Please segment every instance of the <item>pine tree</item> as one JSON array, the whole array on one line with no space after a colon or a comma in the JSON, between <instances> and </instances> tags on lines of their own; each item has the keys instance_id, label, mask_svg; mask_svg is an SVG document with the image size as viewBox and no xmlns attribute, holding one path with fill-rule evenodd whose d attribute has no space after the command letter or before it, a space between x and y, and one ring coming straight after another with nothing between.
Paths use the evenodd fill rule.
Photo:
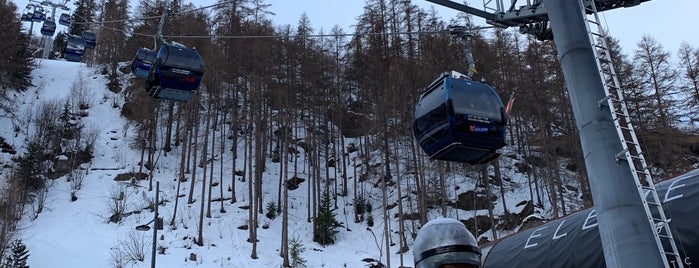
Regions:
<instances>
[{"instance_id":1,"label":"pine tree","mask_svg":"<svg viewBox=\"0 0 699 268\"><path fill-rule=\"evenodd\" d=\"M43 160L41 146L36 142L30 142L28 146L27 150L21 159L19 165L16 178L25 193L33 192L44 188L44 182L41 177L41 164Z\"/></svg>"},{"instance_id":2,"label":"pine tree","mask_svg":"<svg viewBox=\"0 0 699 268\"><path fill-rule=\"evenodd\" d=\"M6 258L2 266L4 268L30 268L26 263L29 256L27 247L23 244L21 240L15 240L10 244L10 248L11 252Z\"/></svg>"},{"instance_id":3,"label":"pine tree","mask_svg":"<svg viewBox=\"0 0 699 268\"><path fill-rule=\"evenodd\" d=\"M305 262L306 264L306 260L300 255L305 251L305 248L298 237L296 237L291 239L290 244L290 251L291 261L292 259L291 267L297 268L300 267L306 267Z\"/></svg>"},{"instance_id":4,"label":"pine tree","mask_svg":"<svg viewBox=\"0 0 699 268\"><path fill-rule=\"evenodd\" d=\"M32 58L28 52L28 47L29 42L27 36L22 31L22 26L16 14L17 9L14 2L0 1L0 25L3 25L3 29L0 33L0 49L3 53L0 57L0 88L10 88L19 91L26 90L31 84ZM8 92L4 90L0 94L0 99L4 99ZM4 103L0 107L4 107Z\"/></svg>"},{"instance_id":5,"label":"pine tree","mask_svg":"<svg viewBox=\"0 0 699 268\"><path fill-rule=\"evenodd\" d=\"M332 200L328 191L326 191L322 194L315 223L316 233L314 241L319 243L322 245L329 245L334 243L335 236L339 231L336 229L342 225L336 220L336 214L332 206Z\"/></svg>"},{"instance_id":6,"label":"pine tree","mask_svg":"<svg viewBox=\"0 0 699 268\"><path fill-rule=\"evenodd\" d=\"M76 8L73 13L71 20L72 22L69 29L70 34L81 36L82 32L90 29L90 24L94 22L95 18L96 4L94 0L77 0L75 3Z\"/></svg>"},{"instance_id":7,"label":"pine tree","mask_svg":"<svg viewBox=\"0 0 699 268\"><path fill-rule=\"evenodd\" d=\"M53 42L52 49L53 49L51 54L49 55L54 58L54 55L58 54L57 58L64 58L65 56L65 51L66 41L65 41L68 35L68 33L64 31L59 31L56 35L56 36Z\"/></svg>"}]
</instances>

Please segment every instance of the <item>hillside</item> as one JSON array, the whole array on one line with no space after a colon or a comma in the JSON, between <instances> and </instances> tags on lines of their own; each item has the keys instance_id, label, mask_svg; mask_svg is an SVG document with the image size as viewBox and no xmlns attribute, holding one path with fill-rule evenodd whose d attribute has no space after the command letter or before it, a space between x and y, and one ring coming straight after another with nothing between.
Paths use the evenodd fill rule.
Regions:
<instances>
[{"instance_id":1,"label":"hillside","mask_svg":"<svg viewBox=\"0 0 699 268\"><path fill-rule=\"evenodd\" d=\"M95 70L82 64L60 61L40 60L34 74L34 87L23 94L16 94L16 113L12 116L4 115L0 134L18 154L2 153L3 174L11 173L10 162L26 150L25 141L35 133L33 126L35 116L43 103L56 102L61 108L65 101L89 103L89 108L84 110L76 120L96 134L92 161L80 165L79 171L50 180L43 212L36 214L36 204L26 206L16 236L24 241L30 250L31 257L29 263L33 267L99 267L116 266L118 262L131 263L128 256L119 256L118 251L130 242L138 242L134 246L145 249L145 262L133 262L134 267L147 267L150 263L150 249L152 233L135 231L135 227L149 222L153 216L151 206L155 191L148 191L148 181L116 181L117 176L139 171L140 151L128 146L134 139L133 127L120 114L123 97L106 89L107 80ZM231 194L228 190L232 170L224 166L222 173L214 175L214 182L224 178L223 203L212 203L211 217L204 220L204 246L196 246L201 195L195 194L197 201L185 206L189 183L181 183L180 204L175 225L171 226L177 181L180 147L175 147L170 153L159 153L153 172L153 180L160 183L162 204L158 209L165 222L165 228L158 233L158 246L164 253L157 256L158 267L274 267L282 263L279 254L281 218L269 219L260 214L258 260L250 259L251 243L246 242L248 231L238 228L246 225L248 216L247 183L236 180L237 202L230 204ZM382 241L384 227L380 211L381 203L381 190L370 182L360 184L374 208L375 224L369 228L366 222L355 223L352 219L352 196L338 196L336 218L343 226L337 235L336 244L324 247L312 241L312 227L306 217L307 183L301 183L299 188L290 192L290 206L289 221L290 237L296 237L306 249L301 255L308 267L363 267L368 264L361 260L368 258L386 261ZM529 197L517 191L527 180L515 171L512 158L502 157L503 177L507 178L506 186L508 209L516 214L522 207L516 205ZM269 160L265 165L263 188L265 202L276 201L279 166ZM398 219L390 217L392 266L400 262L397 228ZM110 222L111 210L119 201L115 199L122 191L125 198L125 216L117 223ZM468 189L474 189L475 180L464 177L453 177L454 189L452 198ZM447 207L447 216L465 220L474 215L487 215L487 210L469 211ZM75 192L77 200L71 201L71 184L67 178L84 177L80 189ZM216 155L212 158L230 164L231 154ZM403 255L404 266L411 266L412 256L410 250ZM388 192L389 203L394 204L397 196L394 186ZM494 199L495 214L502 213L501 198ZM220 190L215 187L211 197L220 201ZM440 209L434 209L429 218L438 217ZM395 215L397 211L394 205L388 215ZM197 181L195 193L201 188L201 181ZM349 157L356 158L359 152L355 152ZM218 171L220 167L215 162L214 169ZM240 157L238 167L244 166ZM298 161L305 161L302 153ZM412 238L408 237L408 245L412 244ZM190 260L191 255L196 255L196 260ZM417 222L406 221L407 226ZM301 171L300 177L308 176ZM226 212L220 213L221 205Z\"/></svg>"},{"instance_id":2,"label":"hillside","mask_svg":"<svg viewBox=\"0 0 699 268\"><path fill-rule=\"evenodd\" d=\"M243 182L244 146L238 146L237 171L232 170L231 139L227 139L223 152L217 149L206 156L207 163L198 165L195 184L191 184L192 174L188 172L177 191L182 146L173 146L171 151L156 150L154 163L140 167L141 151L133 146L138 139L136 122L123 118L124 93L114 93L107 88L108 81L99 69L65 61L39 60L33 75L33 88L14 95L15 110L0 117L0 135L5 141L0 157L4 186L16 170L12 168L29 149L27 141L38 135L41 117L50 111L70 110L70 125L82 126L81 139L62 139L63 147L90 150L66 155L56 155L46 162L47 193L26 204L14 238L22 239L30 251L29 266L34 267L149 267L152 232L136 231L137 226L147 224L153 219L154 192L148 189L157 183L161 184L159 214L164 221L164 229L158 231L158 267L275 267L281 264L280 250L282 222L281 215L273 219L259 213L257 259L251 258L252 244L248 242L249 180ZM296 162L300 163L297 176L301 179L298 188L289 192L289 237L297 240L305 250L299 254L308 267L367 267L378 260L393 267L412 266L412 253L409 249L420 225L413 200L417 198L411 177L414 173L408 160L399 160L400 167L393 166L395 177L387 181L386 202L388 221L384 221L381 183L383 164L380 152L351 150L345 167L327 164L321 167L324 174L330 174L329 183L342 182L337 176L346 170L349 187L358 186L346 196L336 195L336 218L341 224L333 245L323 246L313 241L313 229L308 212L310 167L305 140L309 128L301 127L294 131ZM557 160L561 187L557 188L536 177L552 176L535 170L545 165L536 153L525 158L508 145L499 159L500 178L492 165L488 167L488 182L480 179L481 168L430 162L426 165L427 185L421 189L428 193L429 220L444 215L462 220L483 244L493 240L492 224L496 224L499 238L561 215L583 209L583 194L578 181L579 176L566 158ZM264 163L262 184L263 204L276 203L281 170L278 161L271 158ZM353 221L355 193L373 207L360 222ZM203 222L203 246L198 246L199 216L205 199L215 200ZM398 201L402 201L406 233L401 236ZM353 147L364 142L359 138L345 138L344 145ZM165 129L161 124L157 132L158 148L162 148ZM546 192L556 190L565 200L553 200ZM121 74L125 87L133 82L131 74ZM231 179L235 177L236 202L232 204ZM175 199L180 199L177 214L172 225ZM186 204L191 187L194 193L194 203ZM401 255L401 237L406 239L407 250ZM553 211L552 203L560 204L564 211ZM490 220L487 204L491 204L494 220ZM368 159L368 165L356 164L361 159ZM381 241L389 229L389 242ZM386 254L386 245L390 246L390 261ZM67 170L65 166L78 166L77 170ZM210 187L202 187L203 176ZM199 122L203 131L206 122ZM335 159L325 158L326 164ZM203 166L210 168L205 175ZM115 219L115 210L121 211Z\"/></svg>"}]
</instances>

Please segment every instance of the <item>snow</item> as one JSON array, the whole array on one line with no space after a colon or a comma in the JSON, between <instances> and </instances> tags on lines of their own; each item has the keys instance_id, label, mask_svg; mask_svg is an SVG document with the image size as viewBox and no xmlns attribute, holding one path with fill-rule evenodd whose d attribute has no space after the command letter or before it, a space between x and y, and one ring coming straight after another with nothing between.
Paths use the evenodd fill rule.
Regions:
<instances>
[{"instance_id":1,"label":"snow","mask_svg":"<svg viewBox=\"0 0 699 268\"><path fill-rule=\"evenodd\" d=\"M145 261L126 261L127 267L150 267L152 232L135 231L135 227L153 220L153 214L147 203L154 198L155 191L148 191L148 181L140 181L137 186L113 180L119 174L139 171L140 151L132 149L129 145L135 134L113 103L123 104L123 96L111 92L106 88L107 80L94 69L83 64L57 60L38 60L33 76L34 87L15 96L15 114L0 114L0 135L19 151L18 156L26 149L23 144L33 135L33 117L43 102L56 101L62 106L66 100L76 101L75 92L82 92L82 99L89 102L88 116L81 119L86 129L93 129L99 134L95 144L92 162L81 166L84 177L81 189L76 191L77 201L71 201L71 183L64 177L50 181L44 210L35 216L31 205L27 207L16 234L28 247L30 255L28 263L31 267L114 267L116 250L133 236L143 243ZM173 147L172 152L160 154L153 173L154 180L160 183L160 198L165 201L159 208L159 214L164 220L165 230L158 230L157 246L166 248L164 254L157 254L157 267L280 267L281 215L272 220L261 214L258 232L258 259L251 259L251 243L246 242L248 231L237 228L247 223L248 211L240 207L247 205L247 183L236 181L237 203L230 204L231 193L226 190L230 184L232 172L227 163L223 170L224 202L225 214L219 211L221 203L212 202L211 217L204 220L204 246L199 246L193 241L197 237L202 169L197 169L196 201L188 206L186 198L191 181L191 174L187 174L189 180L181 185L179 205L175 227L169 224L173 214L181 147ZM374 207L375 226L367 227L366 222L353 223L352 197L339 197L336 219L344 224L336 238L336 244L324 247L312 241L312 226L307 221L306 202L307 180L300 188L289 193L289 237L299 239L306 250L301 255L306 261L307 267L367 267L364 258L378 259L386 263L383 220L381 214L381 191L369 184L364 187ZM504 163L502 173L513 181L507 188L507 206L511 212L518 212L522 207L515 207L518 202L529 199L528 191L517 191L515 187L524 187L527 178L515 171L510 158L502 156ZM268 163L265 173L264 202L276 201L277 185L280 170L277 163ZM126 195L127 212L134 212L118 223L109 223L110 204L121 190ZM401 265L399 251L398 221L391 216L390 226L392 239L390 262L393 267ZM447 217L466 219L476 215L487 215L487 211L463 211L449 208ZM458 176L452 180L461 187L460 193L474 188L474 179ZM404 266L412 267L412 252L408 251L402 257ZM228 163L232 162L230 153L214 157ZM12 155L1 153L0 163L8 163ZM496 213L502 213L501 198L497 199L495 207ZM213 187L212 198L220 198L219 187ZM429 218L439 218L439 211L431 211ZM392 188L388 194L394 200L398 193ZM213 165L217 175L220 166L217 160ZM189 260L190 254L196 254L196 261ZM407 234L408 244L412 246L412 238ZM241 156L236 167L242 167ZM398 213L395 207L388 215ZM486 232L483 236L490 237L492 232ZM215 174L213 180L222 181ZM10 169L2 169L3 175Z\"/></svg>"}]
</instances>

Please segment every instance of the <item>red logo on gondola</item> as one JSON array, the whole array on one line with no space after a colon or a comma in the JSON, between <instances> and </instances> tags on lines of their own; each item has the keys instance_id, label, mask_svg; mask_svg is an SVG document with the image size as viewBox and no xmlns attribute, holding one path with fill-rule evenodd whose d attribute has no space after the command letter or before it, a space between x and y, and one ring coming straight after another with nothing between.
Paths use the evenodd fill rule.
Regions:
<instances>
[{"instance_id":1,"label":"red logo on gondola","mask_svg":"<svg viewBox=\"0 0 699 268\"><path fill-rule=\"evenodd\" d=\"M471 132L482 133L486 133L488 132L488 128L486 127L474 125L470 125L469 128L469 129Z\"/></svg>"},{"instance_id":2,"label":"red logo on gondola","mask_svg":"<svg viewBox=\"0 0 699 268\"><path fill-rule=\"evenodd\" d=\"M188 82L193 83L195 82L195 78L193 77L186 77L185 76L184 81Z\"/></svg>"}]
</instances>

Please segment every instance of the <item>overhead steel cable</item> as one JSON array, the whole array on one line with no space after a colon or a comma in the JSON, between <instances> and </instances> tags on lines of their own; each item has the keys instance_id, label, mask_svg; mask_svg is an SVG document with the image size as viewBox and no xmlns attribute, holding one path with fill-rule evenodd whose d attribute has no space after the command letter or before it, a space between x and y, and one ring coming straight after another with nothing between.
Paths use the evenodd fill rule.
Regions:
<instances>
[{"instance_id":1,"label":"overhead steel cable","mask_svg":"<svg viewBox=\"0 0 699 268\"><path fill-rule=\"evenodd\" d=\"M130 22L147 20L154 19L160 19L162 16L162 14L158 15L150 16L138 18L122 19L105 21L93 22L75 22L75 24L107 24L111 23ZM215 4L194 9L172 13L167 12L167 16L175 16L189 13L198 11L215 7L223 5L234 2L233 0L228 1ZM76 14L78 16L84 19L86 19L81 16Z\"/></svg>"},{"instance_id":2,"label":"overhead steel cable","mask_svg":"<svg viewBox=\"0 0 699 268\"><path fill-rule=\"evenodd\" d=\"M134 32L128 33L124 30L103 25L105 24L123 22L129 22L153 19L163 19L163 16L175 16L221 6L235 1L232 0L194 9L173 13L166 12L161 15L138 18L114 20L97 22L76 22L76 24L94 24L114 31L118 31L134 35L150 37L170 38L191 39L270 39L293 38L314 38L337 37L370 36L379 36L408 35L412 34L417 35L425 34L429 35L434 34L448 34L449 30L423 31L401 32L360 33L332 34L289 35L201 35L197 36L193 35L169 35L147 34ZM495 26L479 26L465 29L469 31L480 30L495 28Z\"/></svg>"},{"instance_id":3,"label":"overhead steel cable","mask_svg":"<svg viewBox=\"0 0 699 268\"><path fill-rule=\"evenodd\" d=\"M191 35L162 35L163 38L199 39L271 39L294 38L313 38L336 37L368 36L379 36L408 35L410 34L417 35L450 34L450 30L438 30L434 31L423 31L401 32L389 32L367 33L357 33L335 34L320 34L298 35L197 35L199 36ZM483 30L497 27L493 26L483 26L481 27L476 27L470 28L467 30ZM157 35L138 33L134 32L133 35L152 37ZM102 26L102 27L116 31L124 32L126 31L106 26Z\"/></svg>"}]
</instances>

